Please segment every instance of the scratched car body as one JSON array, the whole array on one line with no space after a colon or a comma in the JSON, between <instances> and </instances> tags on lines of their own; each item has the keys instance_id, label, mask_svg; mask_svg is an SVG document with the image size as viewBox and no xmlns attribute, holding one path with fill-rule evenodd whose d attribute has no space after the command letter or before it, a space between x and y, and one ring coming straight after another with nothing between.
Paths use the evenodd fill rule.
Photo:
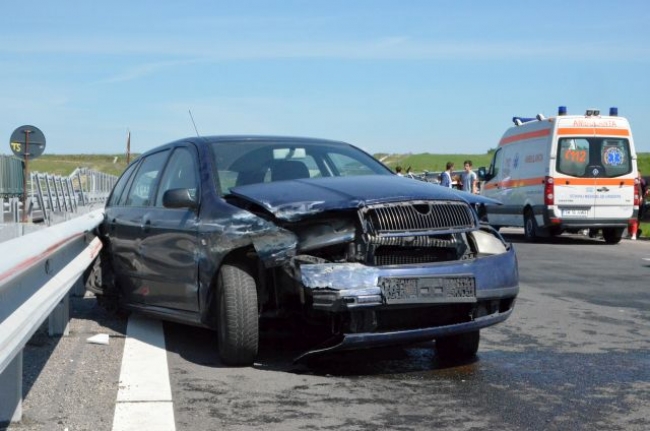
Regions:
<instances>
[{"instance_id":1,"label":"scratched car body","mask_svg":"<svg viewBox=\"0 0 650 431\"><path fill-rule=\"evenodd\" d=\"M299 359L330 350L351 349L435 340L438 354L452 358L474 355L478 349L480 329L503 321L511 315L519 286L516 253L493 228L481 224L472 206L497 203L489 199L398 176L367 153L347 143L304 138L227 136L187 138L147 151L124 171L107 202L104 221L99 230L105 246L90 285L104 303L118 300L120 306L169 320L216 329L221 361L238 366L255 362L261 331L268 326L298 324L317 335L318 343L302 352Z\"/></svg>"}]
</instances>

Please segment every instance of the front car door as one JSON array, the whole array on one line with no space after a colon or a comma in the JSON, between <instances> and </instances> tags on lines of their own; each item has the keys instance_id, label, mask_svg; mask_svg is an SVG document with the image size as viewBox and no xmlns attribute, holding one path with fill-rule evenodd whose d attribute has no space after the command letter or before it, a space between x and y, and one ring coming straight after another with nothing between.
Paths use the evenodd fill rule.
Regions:
<instances>
[{"instance_id":1,"label":"front car door","mask_svg":"<svg viewBox=\"0 0 650 431\"><path fill-rule=\"evenodd\" d=\"M147 278L149 292L146 301L148 305L170 309L193 312L198 311L198 224L199 168L197 152L193 145L175 147L159 181L154 203L143 213L142 224L144 228L144 236L139 248L140 260ZM163 197L166 191L175 189L187 190L196 201L196 206L180 208L164 208Z\"/></svg>"}]
</instances>

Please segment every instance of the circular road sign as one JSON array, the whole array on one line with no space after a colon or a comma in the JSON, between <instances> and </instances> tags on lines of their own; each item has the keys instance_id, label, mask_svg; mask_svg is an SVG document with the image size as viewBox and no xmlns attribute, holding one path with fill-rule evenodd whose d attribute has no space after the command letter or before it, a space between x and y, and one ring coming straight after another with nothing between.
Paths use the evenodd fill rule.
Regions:
<instances>
[{"instance_id":1,"label":"circular road sign","mask_svg":"<svg viewBox=\"0 0 650 431\"><path fill-rule=\"evenodd\" d=\"M28 159L33 159L40 156L45 151L46 141L43 132L34 126L29 125L25 125L15 129L10 138L10 147L14 155L23 160Z\"/></svg>"}]
</instances>

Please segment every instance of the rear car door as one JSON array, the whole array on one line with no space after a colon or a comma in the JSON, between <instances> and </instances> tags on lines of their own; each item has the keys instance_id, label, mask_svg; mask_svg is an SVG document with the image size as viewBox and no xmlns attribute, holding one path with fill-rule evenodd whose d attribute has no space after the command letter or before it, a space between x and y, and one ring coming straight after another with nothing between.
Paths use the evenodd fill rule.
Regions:
<instances>
[{"instance_id":1,"label":"rear car door","mask_svg":"<svg viewBox=\"0 0 650 431\"><path fill-rule=\"evenodd\" d=\"M151 269L142 258L142 245L146 243L148 232L145 222L147 214L150 213L155 195L157 181L171 150L167 149L146 156L138 163L125 188L116 204L109 207L106 212L107 238L109 239L116 280L127 303L146 304L151 291L149 280L152 278Z\"/></svg>"}]
</instances>

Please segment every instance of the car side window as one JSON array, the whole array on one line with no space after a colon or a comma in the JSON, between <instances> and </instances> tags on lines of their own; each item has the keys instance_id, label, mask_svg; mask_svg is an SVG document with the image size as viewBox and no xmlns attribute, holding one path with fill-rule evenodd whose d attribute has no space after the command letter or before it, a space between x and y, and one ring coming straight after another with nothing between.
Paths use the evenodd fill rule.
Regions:
<instances>
[{"instance_id":1,"label":"car side window","mask_svg":"<svg viewBox=\"0 0 650 431\"><path fill-rule=\"evenodd\" d=\"M142 161L138 170L135 175L126 200L126 206L149 206L153 204L152 199L155 195L155 192L157 180L170 151L166 150L148 156Z\"/></svg>"},{"instance_id":2,"label":"car side window","mask_svg":"<svg viewBox=\"0 0 650 431\"><path fill-rule=\"evenodd\" d=\"M157 194L155 206L162 207L163 195L167 190L176 189L189 189L190 193L193 197L197 197L198 179L198 167L194 156L189 148L185 147L179 147L173 152L169 162L161 178L159 189Z\"/></svg>"},{"instance_id":3,"label":"car side window","mask_svg":"<svg viewBox=\"0 0 650 431\"><path fill-rule=\"evenodd\" d=\"M129 166L119 179L115 185L108 201L107 206L113 206L117 205L123 192L126 187L127 183L135 169L138 163L134 163L130 166Z\"/></svg>"}]
</instances>

